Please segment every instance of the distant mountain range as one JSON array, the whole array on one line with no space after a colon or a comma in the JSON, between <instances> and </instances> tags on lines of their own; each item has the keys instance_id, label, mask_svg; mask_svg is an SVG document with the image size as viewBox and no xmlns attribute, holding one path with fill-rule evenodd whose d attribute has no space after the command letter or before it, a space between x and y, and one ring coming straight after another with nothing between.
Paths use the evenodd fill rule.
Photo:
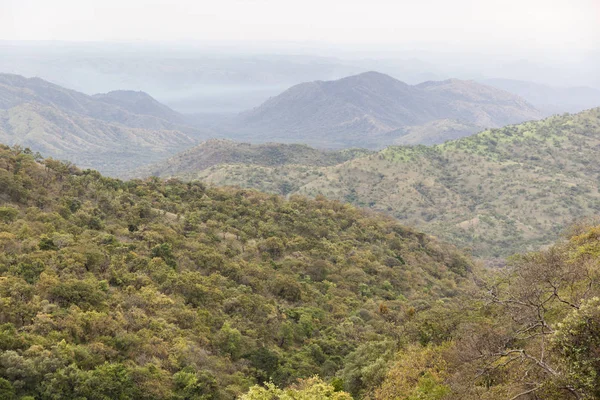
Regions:
<instances>
[{"instance_id":1,"label":"distant mountain range","mask_svg":"<svg viewBox=\"0 0 600 400\"><path fill-rule=\"evenodd\" d=\"M74 162L83 167L91 167L112 175L117 175L121 172L160 159L194 145L199 138L208 139L208 134L204 131L185 125L185 117L161 104L145 93L121 91L91 96L61 87L37 78L26 78L16 75L0 74L0 141L9 144L19 144L53 157Z\"/></svg>"},{"instance_id":2,"label":"distant mountain range","mask_svg":"<svg viewBox=\"0 0 600 400\"><path fill-rule=\"evenodd\" d=\"M267 147L253 146L253 152L261 156L244 161L243 154L248 145L234 145L228 142L215 142L195 148L211 147L211 154L218 154L220 146L228 156L219 162L213 158L202 167L205 152L197 150L173 157L165 164L152 169L154 175L198 179L213 184L246 187L283 194L323 195L388 213L406 223L461 246L471 247L476 255L486 257L501 257L520 251L527 251L554 241L565 227L581 218L597 215L600 211L600 107L574 115L553 116L547 119L485 131L476 135L434 146L389 147L379 152L362 154L355 152L335 165L328 165L329 153L312 151L304 147L302 151L318 158L306 163L293 159L276 162L269 160ZM287 153L293 150L280 145Z\"/></svg>"},{"instance_id":3,"label":"distant mountain range","mask_svg":"<svg viewBox=\"0 0 600 400\"><path fill-rule=\"evenodd\" d=\"M0 141L9 144L19 144L52 157L69 160L83 167L92 167L112 176L122 176L133 169L154 163L212 137L219 137L259 143L269 142L302 143L324 148L338 149L358 147L381 148L391 144L433 144L475 133L483 129L540 117L540 112L520 98L509 93L470 81L451 80L439 82L427 82L412 86L380 73L369 72L334 81L317 81L294 86L255 109L242 113L233 119L183 115L162 104L144 92L119 90L91 96L53 84L38 78L26 78L18 75L0 74Z\"/></svg>"},{"instance_id":4,"label":"distant mountain range","mask_svg":"<svg viewBox=\"0 0 600 400\"><path fill-rule=\"evenodd\" d=\"M297 83L321 80L332 80L372 70L385 73L410 84L452 78L479 80L488 77L533 81L552 86L590 86L600 89L600 77L596 72L600 63L597 55L590 55L578 62L549 62L533 57L512 59L505 54L495 56L449 52L424 53L420 51L378 52L353 56L327 51L327 56L317 56L306 48L300 48L292 55L288 48L263 48L258 52L247 45L237 48L218 49L209 47L152 45L147 43L121 43L17 42L11 43L0 40L0 71L27 76L38 76L52 82L87 94L100 93L121 89L143 90L161 102L182 113L238 113L256 106ZM582 110L560 109L559 112ZM537 107L537 103L527 100Z\"/></svg>"},{"instance_id":5,"label":"distant mountain range","mask_svg":"<svg viewBox=\"0 0 600 400\"><path fill-rule=\"evenodd\" d=\"M533 104L546 115L567 112L576 112L600 106L600 90L588 87L555 87L531 82L505 79L486 79L481 81L482 83L513 93L522 97L529 102Z\"/></svg>"},{"instance_id":6,"label":"distant mountain range","mask_svg":"<svg viewBox=\"0 0 600 400\"><path fill-rule=\"evenodd\" d=\"M319 81L299 84L270 99L255 109L242 113L233 121L222 128L235 138L252 141L299 142L327 148L361 147L376 148L395 143L402 143L402 137L412 133L411 143L442 142L446 139L469 135L479 130L541 118L541 113L520 97L498 89L471 81L451 80L436 82L425 82L418 85L409 85L384 74L373 72L368 72L333 81ZM424 125L428 125L427 138L422 140L414 134Z\"/></svg>"}]
</instances>

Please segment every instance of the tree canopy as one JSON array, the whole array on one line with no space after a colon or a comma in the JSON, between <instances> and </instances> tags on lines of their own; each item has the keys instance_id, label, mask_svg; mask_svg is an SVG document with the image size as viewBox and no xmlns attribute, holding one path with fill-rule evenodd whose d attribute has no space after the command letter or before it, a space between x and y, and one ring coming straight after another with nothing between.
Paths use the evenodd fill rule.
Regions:
<instances>
[{"instance_id":1,"label":"tree canopy","mask_svg":"<svg viewBox=\"0 0 600 400\"><path fill-rule=\"evenodd\" d=\"M52 159L43 160L26 149L2 147L0 153L0 391L2 398L77 399L232 399L265 382L282 388L317 375L324 380L312 383L324 390L334 387L332 398L343 399L342 389L355 396L367 395L383 380L387 366L403 343L440 343L451 331L449 326L424 324L426 314L454 303L471 285L472 262L453 248L383 217L334 201L293 196L289 200L249 190L207 188L203 184L159 179L120 181Z\"/></svg>"}]
</instances>

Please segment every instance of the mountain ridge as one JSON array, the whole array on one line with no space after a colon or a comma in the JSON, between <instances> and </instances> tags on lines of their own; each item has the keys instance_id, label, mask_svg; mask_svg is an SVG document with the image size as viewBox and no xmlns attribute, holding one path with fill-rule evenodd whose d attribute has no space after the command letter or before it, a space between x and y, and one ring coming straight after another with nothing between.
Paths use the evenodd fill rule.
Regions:
<instances>
[{"instance_id":1,"label":"mountain ridge","mask_svg":"<svg viewBox=\"0 0 600 400\"><path fill-rule=\"evenodd\" d=\"M178 113L159 103L147 94L123 91L91 96L50 83L39 78L26 78L18 75L0 74L0 140L11 145L20 144L53 157L72 161L84 167L91 167L113 175L118 175L128 169L159 160L195 144L199 137L209 137L209 133L183 124L184 120ZM159 114L164 118L154 115Z\"/></svg>"},{"instance_id":2,"label":"mountain ridge","mask_svg":"<svg viewBox=\"0 0 600 400\"><path fill-rule=\"evenodd\" d=\"M211 139L158 163L142 167L125 175L129 177L142 177L155 176L164 178L175 177L185 177L190 180L195 173L222 164L234 164L273 167L288 165L300 165L312 167L332 166L372 152L364 149L347 149L339 151L328 151L316 149L303 144L292 144L272 143L256 144L237 142L226 139Z\"/></svg>"},{"instance_id":3,"label":"mountain ridge","mask_svg":"<svg viewBox=\"0 0 600 400\"><path fill-rule=\"evenodd\" d=\"M482 79L482 83L502 89L516 94L524 98L538 108L547 116L558 113L568 112L575 113L600 106L600 89L585 86L563 87L558 87L541 84L533 82L505 79Z\"/></svg>"},{"instance_id":4,"label":"mountain ridge","mask_svg":"<svg viewBox=\"0 0 600 400\"><path fill-rule=\"evenodd\" d=\"M483 129L540 118L541 114L530 104L513 94L471 81L451 80L437 82L430 81L415 85L409 85L385 74L372 71L332 81L315 81L298 84L249 111L240 114L222 130L232 132L233 138L237 140L288 142L301 142L324 148L363 147L373 148L392 143L402 136L403 128L413 127L439 120L455 120L466 125L465 135L474 132L468 125L475 125ZM389 137L392 132L398 133L393 137Z\"/></svg>"},{"instance_id":5,"label":"mountain ridge","mask_svg":"<svg viewBox=\"0 0 600 400\"><path fill-rule=\"evenodd\" d=\"M185 116L173 110L167 106L159 102L147 93L142 91L124 90L114 90L106 93L100 93L92 95L92 97L115 105L123 107L135 114L147 115L160 118L176 124L184 124L186 119Z\"/></svg>"}]
</instances>

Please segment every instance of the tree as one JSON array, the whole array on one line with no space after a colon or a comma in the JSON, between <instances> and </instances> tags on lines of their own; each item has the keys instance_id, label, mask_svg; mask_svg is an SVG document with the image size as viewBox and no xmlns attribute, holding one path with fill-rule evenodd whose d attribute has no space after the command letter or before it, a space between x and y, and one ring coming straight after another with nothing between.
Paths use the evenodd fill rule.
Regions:
<instances>
[{"instance_id":1,"label":"tree","mask_svg":"<svg viewBox=\"0 0 600 400\"><path fill-rule=\"evenodd\" d=\"M398 358L390 368L383 383L375 392L374 399L379 400L393 399L416 400L440 400L450 393L450 387L444 383L447 376L446 365L443 352L448 349L450 345L446 344L438 347L434 346L423 347L419 346L412 346L399 352Z\"/></svg>"},{"instance_id":2,"label":"tree","mask_svg":"<svg viewBox=\"0 0 600 400\"><path fill-rule=\"evenodd\" d=\"M217 345L221 351L231 356L235 360L239 358L243 350L242 347L242 336L238 329L232 328L229 322L226 322L222 327L217 334L216 341Z\"/></svg>"},{"instance_id":3,"label":"tree","mask_svg":"<svg viewBox=\"0 0 600 400\"><path fill-rule=\"evenodd\" d=\"M280 389L271 383L267 383L264 387L258 386L254 386L245 394L240 397L240 400L352 400L352 398L348 393L342 392L336 392L333 386L324 382L319 377L314 377L305 380L301 380L296 384L284 389Z\"/></svg>"},{"instance_id":4,"label":"tree","mask_svg":"<svg viewBox=\"0 0 600 400\"><path fill-rule=\"evenodd\" d=\"M89 400L126 400L138 398L134 381L132 380L129 370L123 365L118 363L114 364L107 363L99 366L93 370L86 373L82 383L82 395Z\"/></svg>"},{"instance_id":5,"label":"tree","mask_svg":"<svg viewBox=\"0 0 600 400\"><path fill-rule=\"evenodd\" d=\"M14 400L18 397L16 397L16 392L12 384L7 380L3 378L0 378L0 398L6 400Z\"/></svg>"},{"instance_id":6,"label":"tree","mask_svg":"<svg viewBox=\"0 0 600 400\"><path fill-rule=\"evenodd\" d=\"M562 322L558 324L553 339L554 346L566 362L568 370L568 380L573 383L574 387L581 391L589 398L600 398L600 298L594 297L581 305L578 309L574 309Z\"/></svg>"},{"instance_id":7,"label":"tree","mask_svg":"<svg viewBox=\"0 0 600 400\"><path fill-rule=\"evenodd\" d=\"M584 395L581 386L593 391L591 386L581 383L586 379L595 379L595 368L589 359L578 355L578 351L587 351L593 348L595 338L600 332L593 323L589 323L590 330L578 330L579 339L570 336L568 327L577 330L577 326L582 327L581 310L593 296L599 294L600 282L599 264L600 256L600 227L578 228L567 243L558 244L547 250L513 258L511 267L500 272L498 277L489 288L489 305L488 312L497 315L494 323L476 334L462 337L460 342L464 353L472 357L471 361L479 366L478 376L482 382L501 382L513 396L537 393L548 399L570 397L580 399ZM555 337L559 341L554 343L562 353L562 358L568 361L566 365L552 348ZM587 305L585 311L593 321L595 314L593 306ZM565 317L566 327L561 327L561 322Z\"/></svg>"}]
</instances>

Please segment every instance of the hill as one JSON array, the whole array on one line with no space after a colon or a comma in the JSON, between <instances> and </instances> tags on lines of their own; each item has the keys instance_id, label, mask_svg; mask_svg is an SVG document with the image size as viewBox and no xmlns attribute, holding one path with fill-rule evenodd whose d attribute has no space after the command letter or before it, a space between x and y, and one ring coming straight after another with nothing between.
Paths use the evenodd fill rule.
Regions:
<instances>
[{"instance_id":1,"label":"hill","mask_svg":"<svg viewBox=\"0 0 600 400\"><path fill-rule=\"evenodd\" d=\"M461 246L470 248L480 257L500 257L546 245L555 240L563 229L578 219L597 214L600 210L600 109L593 109L579 114L556 116L543 120L486 131L474 136L432 146L401 147L393 146L376 153L355 158L334 166L313 167L289 165L280 166L231 164L214 165L195 174L185 173L186 178L194 177L213 184L252 187L280 194L283 187L289 192L315 196L320 194L390 214L406 223Z\"/></svg>"},{"instance_id":2,"label":"hill","mask_svg":"<svg viewBox=\"0 0 600 400\"><path fill-rule=\"evenodd\" d=\"M228 140L216 139L211 139L195 147L180 153L162 162L137 169L128 175L135 177L143 177L154 176L166 178L174 176L189 180L196 178L198 173L211 167L226 164L236 164L275 167L287 165L308 166L312 167L333 166L354 158L372 153L362 149L350 149L339 151L330 151L318 150L305 145L297 144L285 144L275 143L257 144L241 143Z\"/></svg>"},{"instance_id":3,"label":"hill","mask_svg":"<svg viewBox=\"0 0 600 400\"><path fill-rule=\"evenodd\" d=\"M10 144L19 144L53 157L76 162L85 167L92 167L113 175L118 175L121 171L155 161L195 144L197 138L205 133L179 123L178 114L157 102L146 94L121 92L95 96L90 96L55 85L37 78L28 79L17 75L0 74L0 141Z\"/></svg>"},{"instance_id":4,"label":"hill","mask_svg":"<svg viewBox=\"0 0 600 400\"><path fill-rule=\"evenodd\" d=\"M532 106L519 97L497 89L470 81L451 80L439 82L427 82L412 86L378 72L368 72L334 81L318 81L296 85L252 110L241 114L228 126L222 128L238 139L257 141L300 142L321 147L339 148L346 147L379 147L390 144L403 135L403 129L441 120L454 120L454 128L467 135L473 132L473 125L481 130L485 127L494 127L540 118L540 113Z\"/></svg>"},{"instance_id":5,"label":"hill","mask_svg":"<svg viewBox=\"0 0 600 400\"><path fill-rule=\"evenodd\" d=\"M472 262L457 250L426 235L404 227L388 217L375 215L338 202L294 196L288 199L247 190L206 188L203 184L154 179L123 182L50 159L40 160L29 152L1 146L0 153L0 396L4 399L24 398L101 399L233 399L256 383L269 382L283 386L317 375L357 397L374 389L384 378L385 371L400 343L426 343L446 340L451 329L431 320L430 312L463 303L459 299L471 289Z\"/></svg>"}]
</instances>

